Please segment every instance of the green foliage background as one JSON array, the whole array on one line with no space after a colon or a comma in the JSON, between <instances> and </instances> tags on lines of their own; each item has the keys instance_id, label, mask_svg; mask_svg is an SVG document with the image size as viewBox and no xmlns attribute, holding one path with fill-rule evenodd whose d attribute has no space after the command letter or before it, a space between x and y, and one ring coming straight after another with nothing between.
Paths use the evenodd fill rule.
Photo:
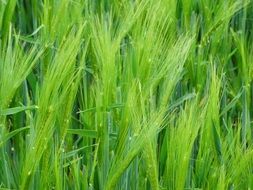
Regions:
<instances>
[{"instance_id":1,"label":"green foliage background","mask_svg":"<svg viewBox=\"0 0 253 190\"><path fill-rule=\"evenodd\" d=\"M177 190L186 189L240 190L253 188L253 132L252 128L253 108L253 48L253 9L251 0L0 0L0 189L71 189L120 190L159 189Z\"/></svg>"}]
</instances>

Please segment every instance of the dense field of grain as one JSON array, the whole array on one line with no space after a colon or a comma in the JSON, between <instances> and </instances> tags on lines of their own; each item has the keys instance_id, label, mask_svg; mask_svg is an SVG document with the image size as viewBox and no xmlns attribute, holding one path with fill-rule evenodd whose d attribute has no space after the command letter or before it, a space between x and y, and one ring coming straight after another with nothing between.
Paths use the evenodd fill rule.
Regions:
<instances>
[{"instance_id":1,"label":"dense field of grain","mask_svg":"<svg viewBox=\"0 0 253 190\"><path fill-rule=\"evenodd\" d=\"M37 190L55 189L60 190L70 189L99 190L207 190L249 190L253 188L253 0L0 0L0 189Z\"/></svg>"}]
</instances>

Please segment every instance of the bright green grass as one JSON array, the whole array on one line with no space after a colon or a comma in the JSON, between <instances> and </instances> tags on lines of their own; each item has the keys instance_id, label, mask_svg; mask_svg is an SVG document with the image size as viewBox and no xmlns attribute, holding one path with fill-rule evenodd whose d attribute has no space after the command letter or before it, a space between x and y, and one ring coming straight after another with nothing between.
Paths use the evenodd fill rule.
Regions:
<instances>
[{"instance_id":1,"label":"bright green grass","mask_svg":"<svg viewBox=\"0 0 253 190\"><path fill-rule=\"evenodd\" d=\"M186 189L235 190L253 189L253 23L253 0L29 0L0 0L0 189L41 190L47 189L128 190L157 189L180 190Z\"/></svg>"}]
</instances>

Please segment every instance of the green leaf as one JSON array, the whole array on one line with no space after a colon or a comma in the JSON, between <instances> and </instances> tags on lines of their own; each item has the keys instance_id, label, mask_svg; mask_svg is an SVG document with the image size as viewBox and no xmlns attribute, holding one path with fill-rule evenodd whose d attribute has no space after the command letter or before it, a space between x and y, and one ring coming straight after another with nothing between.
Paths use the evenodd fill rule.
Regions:
<instances>
[{"instance_id":1,"label":"green leaf","mask_svg":"<svg viewBox=\"0 0 253 190\"><path fill-rule=\"evenodd\" d=\"M196 95L195 93L189 93L191 94L187 94L181 97L174 102L173 103L169 108L170 112L171 111L174 109L178 106L182 104L184 103L182 102L184 102L197 96Z\"/></svg>"},{"instance_id":2,"label":"green leaf","mask_svg":"<svg viewBox=\"0 0 253 190\"><path fill-rule=\"evenodd\" d=\"M9 32L10 25L12 18L16 5L17 0L9 0L7 5L6 6L3 17L1 29L3 37L3 41L4 39L6 42Z\"/></svg>"},{"instance_id":3,"label":"green leaf","mask_svg":"<svg viewBox=\"0 0 253 190\"><path fill-rule=\"evenodd\" d=\"M11 138L18 134L19 133L25 130L30 129L30 126L25 127L21 128L20 128L13 131L9 133L5 136L4 136L2 141L0 141L0 147L7 141Z\"/></svg>"},{"instance_id":4,"label":"green leaf","mask_svg":"<svg viewBox=\"0 0 253 190\"><path fill-rule=\"evenodd\" d=\"M212 127L214 142L215 147L219 161L221 162L219 163L223 163L222 148L221 140L216 128L215 125L214 121L212 121L212 125L213 123Z\"/></svg>"},{"instance_id":5,"label":"green leaf","mask_svg":"<svg viewBox=\"0 0 253 190\"><path fill-rule=\"evenodd\" d=\"M1 110L0 111L0 115L7 116L7 115L11 115L24 111L29 110L38 109L38 106L34 105L32 106L27 106L17 107L9 108Z\"/></svg>"},{"instance_id":6,"label":"green leaf","mask_svg":"<svg viewBox=\"0 0 253 190\"><path fill-rule=\"evenodd\" d=\"M221 117L223 115L231 109L234 108L237 102L241 96L243 92L243 90L239 92L228 105L226 105L220 114Z\"/></svg>"},{"instance_id":7,"label":"green leaf","mask_svg":"<svg viewBox=\"0 0 253 190\"><path fill-rule=\"evenodd\" d=\"M74 134L87 137L96 138L98 137L98 135L97 131L93 130L77 129L69 129L66 131L70 134Z\"/></svg>"}]
</instances>

